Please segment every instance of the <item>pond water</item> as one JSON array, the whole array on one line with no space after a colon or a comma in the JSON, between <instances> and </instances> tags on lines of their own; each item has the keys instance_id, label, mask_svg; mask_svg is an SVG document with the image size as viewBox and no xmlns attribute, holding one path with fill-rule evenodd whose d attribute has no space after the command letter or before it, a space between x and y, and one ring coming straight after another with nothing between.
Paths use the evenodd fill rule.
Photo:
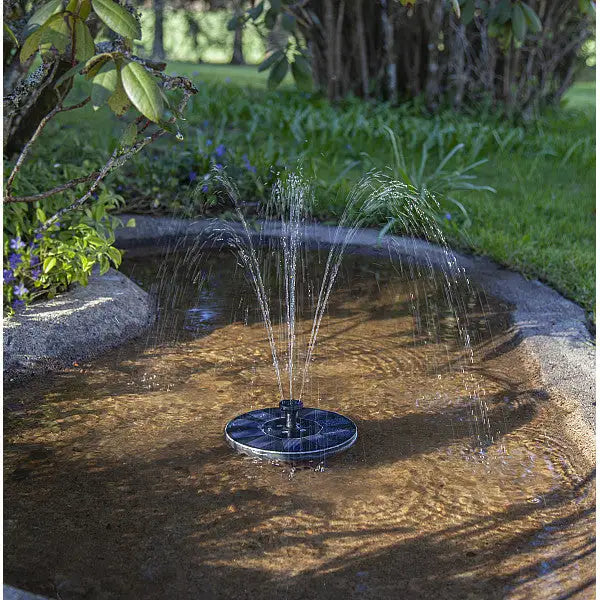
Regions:
<instances>
[{"instance_id":1,"label":"pond water","mask_svg":"<svg viewBox=\"0 0 600 600\"><path fill-rule=\"evenodd\" d=\"M341 412L358 424L359 439L351 449L322 463L297 466L254 461L232 452L223 439L224 424L240 413L277 404L279 397L268 345L253 294L233 256L207 253L192 265L185 254L125 259L123 271L159 297L160 315L151 330L140 339L91 362L80 362L68 370L5 391L4 500L4 582L56 598L200 598L305 599L372 598L527 599L592 598L594 594L594 485L592 468L564 436L562 413L538 382L537 372L510 329L508 306L465 286L461 293L475 358L471 363L435 274L356 255L346 256L323 324L304 397L305 405ZM312 325L307 317L324 256L312 252L305 261L306 293L299 295L299 336L305 339Z\"/></svg>"}]
</instances>

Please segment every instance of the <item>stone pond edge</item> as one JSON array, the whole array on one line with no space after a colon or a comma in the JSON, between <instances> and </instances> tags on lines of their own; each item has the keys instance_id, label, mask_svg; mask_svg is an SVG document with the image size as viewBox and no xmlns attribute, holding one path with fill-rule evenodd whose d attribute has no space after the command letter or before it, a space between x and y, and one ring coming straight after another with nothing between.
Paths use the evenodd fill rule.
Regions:
<instances>
[{"instance_id":1,"label":"stone pond edge","mask_svg":"<svg viewBox=\"0 0 600 600\"><path fill-rule=\"evenodd\" d=\"M121 273L111 269L104 275L92 275L87 286L76 286L50 300L34 304L13 316L3 319L3 365L4 385L14 385L29 377L72 366L78 361L91 359L140 335L153 320L154 308L149 295Z\"/></svg>"}]
</instances>

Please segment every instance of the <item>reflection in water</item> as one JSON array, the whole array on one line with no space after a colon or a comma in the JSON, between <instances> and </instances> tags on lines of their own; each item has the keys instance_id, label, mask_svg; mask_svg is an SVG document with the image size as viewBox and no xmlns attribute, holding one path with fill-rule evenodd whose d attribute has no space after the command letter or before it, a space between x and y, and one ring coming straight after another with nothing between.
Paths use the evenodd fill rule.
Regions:
<instances>
[{"instance_id":1,"label":"reflection in water","mask_svg":"<svg viewBox=\"0 0 600 600\"><path fill-rule=\"evenodd\" d=\"M508 307L464 288L461 302L466 306L475 360L465 371L464 347L435 274L350 255L345 258L322 328L304 396L312 406L343 412L358 423L360 441L346 453L325 463L296 469L244 459L225 446L222 428L230 418L246 410L278 404L278 389L257 305L234 258L209 253L193 264L185 253L171 255L166 261L128 260L123 269L160 297L159 319L146 336L91 363L6 392L5 406L5 582L63 598L350 598L548 599L593 597L593 472L565 439L561 412L537 382L535 370L510 334ZM485 398L493 441L483 452L474 432L471 400L464 390L467 376ZM312 323L302 315L310 308L323 257L311 254L306 262L307 291L301 298L296 334L306 340ZM285 344L284 324L275 324L277 343ZM280 294L275 277L268 282L275 303Z\"/></svg>"}]
</instances>

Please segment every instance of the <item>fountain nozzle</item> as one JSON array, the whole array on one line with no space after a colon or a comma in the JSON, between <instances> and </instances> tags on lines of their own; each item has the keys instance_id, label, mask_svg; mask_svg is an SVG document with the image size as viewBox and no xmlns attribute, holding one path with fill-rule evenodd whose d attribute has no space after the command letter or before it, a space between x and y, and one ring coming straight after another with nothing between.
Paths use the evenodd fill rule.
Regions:
<instances>
[{"instance_id":1,"label":"fountain nozzle","mask_svg":"<svg viewBox=\"0 0 600 600\"><path fill-rule=\"evenodd\" d=\"M297 419L299 410L303 408L303 403L299 400L288 399L280 401L279 407L285 417L286 424L285 427L288 433L292 434L297 431Z\"/></svg>"}]
</instances>

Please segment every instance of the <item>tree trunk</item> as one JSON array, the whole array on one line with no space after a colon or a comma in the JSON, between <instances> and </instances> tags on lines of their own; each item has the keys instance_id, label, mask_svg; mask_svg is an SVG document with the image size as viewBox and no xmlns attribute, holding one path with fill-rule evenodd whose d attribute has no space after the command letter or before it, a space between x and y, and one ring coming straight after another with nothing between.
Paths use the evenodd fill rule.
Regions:
<instances>
[{"instance_id":1,"label":"tree trunk","mask_svg":"<svg viewBox=\"0 0 600 600\"><path fill-rule=\"evenodd\" d=\"M368 97L369 93L369 81L368 64L364 22L363 17L363 11L362 0L356 0L355 6L356 16L356 22L357 42L359 57L361 88L363 97Z\"/></svg>"},{"instance_id":2,"label":"tree trunk","mask_svg":"<svg viewBox=\"0 0 600 600\"><path fill-rule=\"evenodd\" d=\"M543 30L539 35L529 32L522 46L504 51L499 40L489 34L490 18L485 11L478 11L466 22L453 16L451 3L438 0L420 0L416 3L401 3L395 0L305 0L298 3L297 16L301 34L311 51L314 80L332 101L349 94L394 100L398 97L412 97L424 93L430 111L449 103L458 108L467 103L491 101L502 104L512 112L522 112L529 106L538 107L558 101L574 75L580 45L593 34L593 19L582 14L576 3L559 0L526 0L542 20Z\"/></svg>"},{"instance_id":3,"label":"tree trunk","mask_svg":"<svg viewBox=\"0 0 600 600\"><path fill-rule=\"evenodd\" d=\"M152 56L154 60L164 61L165 57L164 40L164 0L152 0L152 5L155 17Z\"/></svg>"},{"instance_id":4,"label":"tree trunk","mask_svg":"<svg viewBox=\"0 0 600 600\"><path fill-rule=\"evenodd\" d=\"M326 40L325 39L326 53L327 85L327 95L329 100L335 100L337 96L336 93L336 74L335 69L336 65L335 54L335 20L333 4L333 0L325 0L325 18Z\"/></svg>"},{"instance_id":5,"label":"tree trunk","mask_svg":"<svg viewBox=\"0 0 600 600\"><path fill-rule=\"evenodd\" d=\"M397 99L397 68L394 53L394 32L392 23L388 14L387 0L381 0L381 11L382 27L384 35L383 41L385 56L385 64L386 90L388 95L388 99L394 103Z\"/></svg>"},{"instance_id":6,"label":"tree trunk","mask_svg":"<svg viewBox=\"0 0 600 600\"><path fill-rule=\"evenodd\" d=\"M239 25L234 29L233 52L230 64L233 65L244 65L245 61L243 53L243 26ZM234 4L234 16L239 17L242 13L242 0L237 0Z\"/></svg>"},{"instance_id":7,"label":"tree trunk","mask_svg":"<svg viewBox=\"0 0 600 600\"><path fill-rule=\"evenodd\" d=\"M61 76L72 68L71 62L61 60L49 74L45 84L30 92L21 109L10 115L7 114L5 105L4 122L4 150L7 156L11 156L20 152L31 137L41 121L54 107L59 99L67 96L72 86L72 79L67 79L56 89L54 82L58 80Z\"/></svg>"}]
</instances>

